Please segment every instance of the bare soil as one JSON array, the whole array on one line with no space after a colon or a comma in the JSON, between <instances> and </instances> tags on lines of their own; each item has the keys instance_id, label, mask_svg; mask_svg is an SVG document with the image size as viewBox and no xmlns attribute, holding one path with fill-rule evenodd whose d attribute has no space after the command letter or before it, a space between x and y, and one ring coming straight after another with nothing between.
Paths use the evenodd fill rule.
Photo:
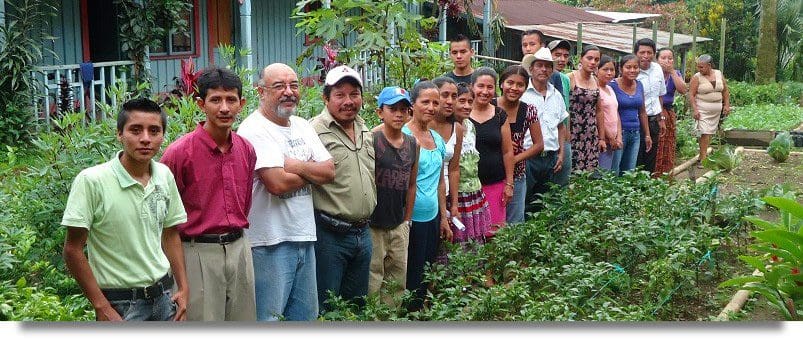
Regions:
<instances>
[{"instance_id":1,"label":"bare soil","mask_svg":"<svg viewBox=\"0 0 803 347\"><path fill-rule=\"evenodd\" d=\"M719 194L727 195L747 190L752 190L761 194L770 188L778 184L786 186L797 193L799 202L803 194L803 153L793 152L785 163L777 163L763 151L744 151L740 165L731 172L717 175ZM764 321L772 321L784 319L767 302L764 298L754 294L745 305L741 311L733 316L731 320ZM708 304L697 310L700 320L713 319L730 300L736 289L732 288L726 288L722 289L701 284L700 289L702 293L710 293L708 300L701 298L702 303ZM749 250L743 245L732 245L725 256L720 257L720 265L726 269L734 276L748 274L753 271L736 257ZM675 176L675 180L695 179L703 175L708 169L699 169L693 165L690 169ZM763 219L777 221L779 217L777 211L766 208L758 212L758 216Z\"/></svg>"}]
</instances>

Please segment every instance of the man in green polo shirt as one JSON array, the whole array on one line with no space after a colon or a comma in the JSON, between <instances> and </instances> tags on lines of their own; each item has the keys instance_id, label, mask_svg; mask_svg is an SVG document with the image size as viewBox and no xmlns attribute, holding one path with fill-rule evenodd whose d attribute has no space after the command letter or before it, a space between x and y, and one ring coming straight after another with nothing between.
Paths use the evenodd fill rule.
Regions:
<instances>
[{"instance_id":1,"label":"man in green polo shirt","mask_svg":"<svg viewBox=\"0 0 803 347\"><path fill-rule=\"evenodd\" d=\"M68 227L64 248L64 258L67 267L96 311L97 320L184 320L189 292L186 278L182 245L176 226L188 220L172 174L166 166L153 160L163 141L166 117L158 105L149 99L135 99L125 103L117 121L117 137L124 147L110 161L81 171L75 178L65 209L61 225ZM171 293L174 279L177 287L176 293ZM88 259L82 250L86 244Z\"/></svg>"},{"instance_id":2,"label":"man in green polo shirt","mask_svg":"<svg viewBox=\"0 0 803 347\"><path fill-rule=\"evenodd\" d=\"M324 146L334 159L335 173L333 182L322 185L312 185L313 204L315 209L316 237L315 251L317 288L320 308L323 312L329 307L325 302L329 291L346 299L354 299L360 304L360 297L368 294L369 267L372 254L372 242L368 222L376 204L375 170L373 136L358 113L362 106L362 82L358 72L346 66L337 66L327 74L323 91L325 106L321 114L309 121Z\"/></svg>"}]
</instances>

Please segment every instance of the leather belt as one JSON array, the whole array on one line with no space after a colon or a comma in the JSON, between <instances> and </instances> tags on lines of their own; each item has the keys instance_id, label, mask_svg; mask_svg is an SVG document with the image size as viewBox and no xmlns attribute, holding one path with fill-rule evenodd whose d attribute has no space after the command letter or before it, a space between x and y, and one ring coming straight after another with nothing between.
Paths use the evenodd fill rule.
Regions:
<instances>
[{"instance_id":1,"label":"leather belt","mask_svg":"<svg viewBox=\"0 0 803 347\"><path fill-rule=\"evenodd\" d=\"M172 276L171 277L168 273L151 286L138 288L112 289L100 289L106 298L110 301L146 299L153 299L161 297L166 289L172 288L174 282Z\"/></svg>"},{"instance_id":2,"label":"leather belt","mask_svg":"<svg viewBox=\"0 0 803 347\"><path fill-rule=\"evenodd\" d=\"M233 242L239 239L243 236L243 229L237 229L228 233L218 234L204 234L196 236L186 236L182 235L180 239L184 242L191 242L193 241L199 243L215 243L225 245Z\"/></svg>"}]
</instances>

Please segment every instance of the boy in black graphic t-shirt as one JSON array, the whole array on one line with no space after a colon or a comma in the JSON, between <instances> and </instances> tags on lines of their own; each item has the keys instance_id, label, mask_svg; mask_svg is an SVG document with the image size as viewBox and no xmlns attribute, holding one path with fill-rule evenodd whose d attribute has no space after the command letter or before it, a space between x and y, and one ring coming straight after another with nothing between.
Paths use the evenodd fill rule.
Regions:
<instances>
[{"instance_id":1,"label":"boy in black graphic t-shirt","mask_svg":"<svg viewBox=\"0 0 803 347\"><path fill-rule=\"evenodd\" d=\"M377 199L377 204L371 217L370 227L373 245L369 279L369 294L377 294L383 285L383 281L395 281L394 291L383 296L383 300L391 304L394 297L400 299L406 280L408 239L413 203L415 199L418 153L418 146L414 137L402 133L401 129L409 119L411 103L407 90L397 87L385 87L379 95L377 113L383 124L374 129L375 167L375 176Z\"/></svg>"}]
</instances>

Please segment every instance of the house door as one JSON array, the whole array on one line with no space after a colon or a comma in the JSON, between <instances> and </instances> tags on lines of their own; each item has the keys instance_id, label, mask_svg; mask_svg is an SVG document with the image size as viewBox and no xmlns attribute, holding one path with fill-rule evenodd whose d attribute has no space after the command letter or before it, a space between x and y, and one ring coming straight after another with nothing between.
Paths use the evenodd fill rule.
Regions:
<instances>
[{"instance_id":1,"label":"house door","mask_svg":"<svg viewBox=\"0 0 803 347\"><path fill-rule=\"evenodd\" d=\"M220 44L233 45L233 35L234 27L233 14L237 5L237 1L227 0L208 0L208 20L210 61L211 65L220 62L220 53L218 47Z\"/></svg>"},{"instance_id":2,"label":"house door","mask_svg":"<svg viewBox=\"0 0 803 347\"><path fill-rule=\"evenodd\" d=\"M120 46L118 20L118 11L113 1L105 0L81 0L85 10L86 16L83 20L85 21L83 28L85 30L84 39L84 60L89 60L93 62L103 62L124 60L123 54Z\"/></svg>"}]
</instances>

